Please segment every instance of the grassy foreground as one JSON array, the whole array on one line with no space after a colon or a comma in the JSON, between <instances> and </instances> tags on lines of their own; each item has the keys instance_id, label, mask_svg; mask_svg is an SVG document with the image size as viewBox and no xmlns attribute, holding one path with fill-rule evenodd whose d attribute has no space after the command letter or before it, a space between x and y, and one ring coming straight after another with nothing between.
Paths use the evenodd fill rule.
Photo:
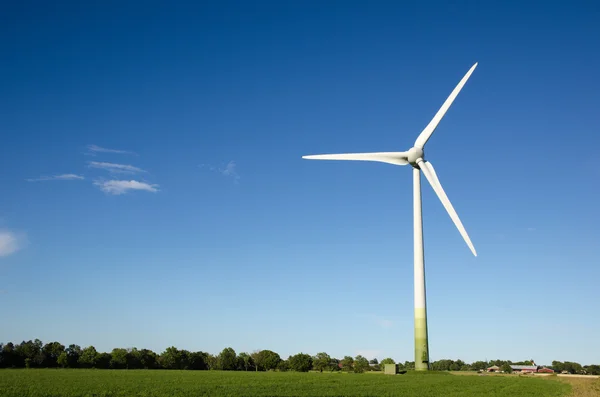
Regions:
<instances>
[{"instance_id":1,"label":"grassy foreground","mask_svg":"<svg viewBox=\"0 0 600 397\"><path fill-rule=\"evenodd\" d=\"M572 387L572 392L567 396L572 397L600 397L600 379L588 378L580 378L564 377L560 377L559 380L566 383L570 384Z\"/></svg>"},{"instance_id":2,"label":"grassy foreground","mask_svg":"<svg viewBox=\"0 0 600 397\"><path fill-rule=\"evenodd\" d=\"M46 397L65 396L108 397L135 396L142 397L241 396L457 396L508 396L512 397L531 396L565 396L571 392L571 385L554 380L504 376L457 376L447 373L409 373L404 375L388 376L381 374L362 374L271 372L263 373L244 372L141 370L98 370L28 369L0 370L0 397Z\"/></svg>"}]
</instances>

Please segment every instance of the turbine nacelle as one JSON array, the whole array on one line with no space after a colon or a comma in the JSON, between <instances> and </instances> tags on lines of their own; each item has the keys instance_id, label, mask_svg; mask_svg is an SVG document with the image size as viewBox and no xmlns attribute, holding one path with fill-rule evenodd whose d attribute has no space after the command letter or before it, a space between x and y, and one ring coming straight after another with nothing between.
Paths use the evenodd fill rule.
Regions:
<instances>
[{"instance_id":1,"label":"turbine nacelle","mask_svg":"<svg viewBox=\"0 0 600 397\"><path fill-rule=\"evenodd\" d=\"M424 152L422 148L414 147L413 147L406 152L406 157L409 164L416 168L419 168L417 162L420 159L424 160Z\"/></svg>"}]
</instances>

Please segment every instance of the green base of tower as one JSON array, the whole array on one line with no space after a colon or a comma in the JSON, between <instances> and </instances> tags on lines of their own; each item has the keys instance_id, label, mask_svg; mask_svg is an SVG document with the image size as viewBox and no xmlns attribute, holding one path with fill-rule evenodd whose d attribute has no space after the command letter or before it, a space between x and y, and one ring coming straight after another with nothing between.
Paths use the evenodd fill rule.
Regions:
<instances>
[{"instance_id":1,"label":"green base of tower","mask_svg":"<svg viewBox=\"0 0 600 397\"><path fill-rule=\"evenodd\" d=\"M422 308L415 308L415 371L425 371L429 370L428 336L427 331L426 309Z\"/></svg>"}]
</instances>

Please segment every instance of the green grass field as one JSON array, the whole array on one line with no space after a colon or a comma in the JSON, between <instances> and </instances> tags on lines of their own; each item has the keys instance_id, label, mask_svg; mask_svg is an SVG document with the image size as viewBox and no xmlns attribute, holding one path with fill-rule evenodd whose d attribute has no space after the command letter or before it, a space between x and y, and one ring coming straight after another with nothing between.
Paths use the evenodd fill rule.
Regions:
<instances>
[{"instance_id":1,"label":"green grass field","mask_svg":"<svg viewBox=\"0 0 600 397\"><path fill-rule=\"evenodd\" d=\"M127 396L150 397L177 396L181 397L202 396L433 396L498 396L517 397L524 396L539 397L564 396L569 394L571 387L567 384L555 380L512 376L458 376L447 373L408 373L404 375L320 373L268 372L171 371L165 370L120 370L8 369L0 371L0 397L84 396L105 397Z\"/></svg>"}]
</instances>

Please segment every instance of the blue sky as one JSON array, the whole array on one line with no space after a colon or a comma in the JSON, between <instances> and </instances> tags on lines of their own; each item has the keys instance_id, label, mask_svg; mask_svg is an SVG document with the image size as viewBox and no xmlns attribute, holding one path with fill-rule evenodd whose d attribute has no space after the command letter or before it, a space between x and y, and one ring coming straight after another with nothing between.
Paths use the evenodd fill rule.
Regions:
<instances>
[{"instance_id":1,"label":"blue sky","mask_svg":"<svg viewBox=\"0 0 600 397\"><path fill-rule=\"evenodd\" d=\"M41 340L95 346L98 350L136 346L160 351L169 346L215 353L231 345L237 352L271 348L285 357L300 352L413 360L413 265L411 169L378 163L305 161L302 154L407 150L472 63L480 63L425 149L480 255L473 258L430 186L423 184L425 250L431 359L534 359L541 364L556 359L598 364L597 341L600 319L592 314L600 298L599 213L599 126L600 7L592 2L546 3L417 2L393 5L386 2L268 2L211 4L108 2L103 4L22 2L2 5L0 29L1 70L0 79L0 201L1 341Z\"/></svg>"}]
</instances>

